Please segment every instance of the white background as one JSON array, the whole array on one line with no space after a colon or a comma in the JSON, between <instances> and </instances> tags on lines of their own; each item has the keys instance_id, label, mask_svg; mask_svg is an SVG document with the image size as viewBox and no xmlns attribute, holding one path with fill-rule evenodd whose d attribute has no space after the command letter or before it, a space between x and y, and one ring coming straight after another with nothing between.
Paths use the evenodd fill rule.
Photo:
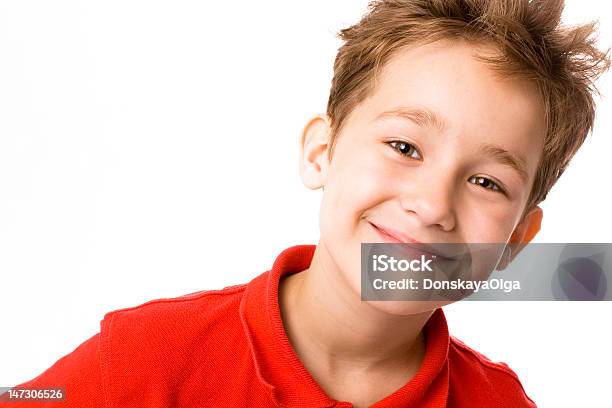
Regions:
<instances>
[{"instance_id":1,"label":"white background","mask_svg":"<svg viewBox=\"0 0 612 408\"><path fill-rule=\"evenodd\" d=\"M366 0L288 2L117 1L0 1L0 311L3 317L0 332L0 386L10 386L31 379L99 330L99 323L105 312L155 299L243 283L270 268L276 255L288 246L318 241L318 208L322 192L306 190L298 176L298 137L311 114L325 111L337 41L335 31L357 21L366 9ZM445 308L451 333L495 361L505 361L518 373L528 394L542 407L598 407L609 404L609 368L612 364L611 303L528 302L496 303L463 302ZM546 200L543 227L535 242L612 242L610 203L612 82L609 75L598 84L605 98L599 103L595 131ZM601 45L612 46L612 13L603 1L567 0L566 22L582 22L599 17Z\"/></svg>"}]
</instances>

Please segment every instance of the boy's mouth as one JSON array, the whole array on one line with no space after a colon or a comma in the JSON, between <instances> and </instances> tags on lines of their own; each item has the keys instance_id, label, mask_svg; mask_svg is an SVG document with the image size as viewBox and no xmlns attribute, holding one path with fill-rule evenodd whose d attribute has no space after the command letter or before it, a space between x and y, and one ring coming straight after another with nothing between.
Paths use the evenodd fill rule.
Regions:
<instances>
[{"instance_id":1,"label":"boy's mouth","mask_svg":"<svg viewBox=\"0 0 612 408\"><path fill-rule=\"evenodd\" d=\"M388 243L401 243L413 248L430 256L435 255L435 256L451 260L457 259L457 256L445 253L438 248L421 242L411 237L396 230L391 229L387 227L377 225L369 221L366 221L371 225L383 242Z\"/></svg>"}]
</instances>

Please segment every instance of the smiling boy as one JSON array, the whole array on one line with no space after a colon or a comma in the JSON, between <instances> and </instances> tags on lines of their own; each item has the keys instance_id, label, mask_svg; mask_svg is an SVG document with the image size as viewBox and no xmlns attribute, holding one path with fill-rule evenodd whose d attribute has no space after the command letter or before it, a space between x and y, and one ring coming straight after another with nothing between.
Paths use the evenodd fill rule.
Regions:
<instances>
[{"instance_id":1,"label":"smiling boy","mask_svg":"<svg viewBox=\"0 0 612 408\"><path fill-rule=\"evenodd\" d=\"M246 284L169 299L160 299L106 314L99 332L40 376L22 386L37 387L66 386L66 406L127 407L275 407L534 407L514 372L506 364L493 362L449 335L441 304L399 301L360 301L360 243L368 242L477 243L507 243L497 265L502 270L538 232L543 213L537 204L542 201L594 125L593 81L610 66L609 57L592 46L592 25L567 30L558 26L563 4L559 1L394 0L372 2L369 13L358 24L340 32L344 42L336 59L327 113L314 116L305 126L301 139L300 174L307 188L324 190L320 210L320 239L318 244L289 247L279 255L271 269Z\"/></svg>"}]
</instances>

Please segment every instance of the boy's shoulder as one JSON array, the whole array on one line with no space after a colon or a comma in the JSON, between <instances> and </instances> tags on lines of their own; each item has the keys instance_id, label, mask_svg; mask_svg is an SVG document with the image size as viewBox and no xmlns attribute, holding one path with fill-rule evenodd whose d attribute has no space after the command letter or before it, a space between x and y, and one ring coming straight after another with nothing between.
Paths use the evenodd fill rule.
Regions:
<instances>
[{"instance_id":1,"label":"boy's shoulder","mask_svg":"<svg viewBox=\"0 0 612 408\"><path fill-rule=\"evenodd\" d=\"M168 313L197 312L197 306L208 307L214 305L221 308L230 304L240 298L245 289L248 284L244 283L243 284L227 286L221 289L214 289L202 290L174 297L153 299L135 306L131 306L113 310L104 315L104 319L111 319L119 315L123 318L144 318L154 316L163 312Z\"/></svg>"},{"instance_id":2,"label":"boy's shoulder","mask_svg":"<svg viewBox=\"0 0 612 408\"><path fill-rule=\"evenodd\" d=\"M172 334L173 325L182 332L192 327L198 330L215 320L216 316L221 315L230 320L232 316L232 310L237 311L244 291L248 284L239 284L225 287L221 289L203 290L175 297L153 299L138 305L114 310L107 312L101 322L101 335L126 331L141 335L152 334L153 329L162 330L166 333Z\"/></svg>"},{"instance_id":3,"label":"boy's shoulder","mask_svg":"<svg viewBox=\"0 0 612 408\"><path fill-rule=\"evenodd\" d=\"M119 356L132 355L136 349L143 360L147 358L179 361L198 351L205 351L209 353L217 347L221 335L227 340L238 337L241 326L239 311L241 299L247 284L238 284L215 290L204 290L175 297L154 299L136 306L113 310L105 314L100 323L100 351L103 356L120 365Z\"/></svg>"},{"instance_id":4,"label":"boy's shoulder","mask_svg":"<svg viewBox=\"0 0 612 408\"><path fill-rule=\"evenodd\" d=\"M504 362L494 362L486 356L465 344L465 343L454 336L450 335L450 344L449 353L454 353L453 360L462 359L469 365L472 366L476 365L484 371L491 371L499 374L503 376L508 376L518 382L518 375Z\"/></svg>"},{"instance_id":5,"label":"boy's shoulder","mask_svg":"<svg viewBox=\"0 0 612 408\"><path fill-rule=\"evenodd\" d=\"M450 395L463 396L473 403L478 403L478 398L487 397L481 402L490 404L495 399L499 399L500 406L535 407L535 403L528 397L516 373L505 362L494 362L486 356L468 346L462 341L451 335L449 343L448 357L450 366ZM452 392L454 387L461 388L462 392ZM512 405L503 405L508 403Z\"/></svg>"}]
</instances>

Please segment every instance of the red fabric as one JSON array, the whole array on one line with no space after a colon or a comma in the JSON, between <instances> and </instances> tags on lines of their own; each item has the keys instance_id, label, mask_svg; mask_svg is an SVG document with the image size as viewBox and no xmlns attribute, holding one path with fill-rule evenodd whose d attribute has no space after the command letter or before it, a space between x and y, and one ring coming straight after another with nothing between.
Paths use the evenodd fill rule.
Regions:
<instances>
[{"instance_id":1,"label":"red fabric","mask_svg":"<svg viewBox=\"0 0 612 408\"><path fill-rule=\"evenodd\" d=\"M286 249L277 257L271 270L260 275L247 284L196 293L175 298L153 300L139 306L108 312L101 322L101 330L36 378L19 386L37 387L66 386L67 401L63 403L0 403L0 407L150 407L351 407L351 403L335 401L328 397L303 366L290 345L284 331L278 304L278 286L281 276L306 269L310 265L315 245L301 245ZM515 373L503 363L494 363L450 336L442 309L437 309L425 326L426 352L421 368L415 377L395 392L372 406L376 408L391 407L535 407L534 403L527 397Z\"/></svg>"}]
</instances>

